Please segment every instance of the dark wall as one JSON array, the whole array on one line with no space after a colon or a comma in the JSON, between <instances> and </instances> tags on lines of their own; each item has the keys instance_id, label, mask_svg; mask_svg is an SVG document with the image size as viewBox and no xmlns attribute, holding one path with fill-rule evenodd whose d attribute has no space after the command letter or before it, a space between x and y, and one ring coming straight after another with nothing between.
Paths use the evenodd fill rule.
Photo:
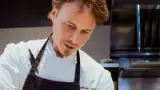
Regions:
<instances>
[{"instance_id":1,"label":"dark wall","mask_svg":"<svg viewBox=\"0 0 160 90\"><path fill-rule=\"evenodd\" d=\"M0 28L7 28L24 27L36 27L47 26L51 26L51 22L50 21L47 17L48 13L52 8L52 5L51 0L3 0L5 1L1 1L0 5L1 9L0 16ZM111 0L107 0L107 5L109 9L110 12L111 10ZM110 24L110 19L109 21L107 21L103 24Z\"/></svg>"},{"instance_id":2,"label":"dark wall","mask_svg":"<svg viewBox=\"0 0 160 90\"><path fill-rule=\"evenodd\" d=\"M48 13L51 9L51 0L4 0L6 1L1 1L0 6L1 6L0 19L0 28L4 28L21 27L30 27L43 26L47 26L51 25L50 21L47 19L47 15Z\"/></svg>"}]
</instances>

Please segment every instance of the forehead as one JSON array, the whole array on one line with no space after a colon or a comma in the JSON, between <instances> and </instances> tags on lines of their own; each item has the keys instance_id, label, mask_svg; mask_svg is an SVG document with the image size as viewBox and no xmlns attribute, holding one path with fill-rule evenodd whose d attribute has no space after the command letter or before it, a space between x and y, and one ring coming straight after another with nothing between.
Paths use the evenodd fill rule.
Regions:
<instances>
[{"instance_id":1,"label":"forehead","mask_svg":"<svg viewBox=\"0 0 160 90\"><path fill-rule=\"evenodd\" d=\"M70 21L79 26L90 29L94 29L96 22L92 12L90 8L89 9L86 5L82 5L82 8L81 6L80 8L81 4L80 2L71 2L67 3L64 3L66 4L62 5L61 9L59 10L60 18L65 21L67 20Z\"/></svg>"}]
</instances>

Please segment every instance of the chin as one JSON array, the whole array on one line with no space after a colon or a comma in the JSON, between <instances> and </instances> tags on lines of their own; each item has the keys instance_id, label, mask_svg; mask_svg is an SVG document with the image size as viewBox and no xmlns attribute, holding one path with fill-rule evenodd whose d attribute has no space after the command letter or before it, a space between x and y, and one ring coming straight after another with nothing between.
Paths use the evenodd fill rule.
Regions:
<instances>
[{"instance_id":1,"label":"chin","mask_svg":"<svg viewBox=\"0 0 160 90\"><path fill-rule=\"evenodd\" d=\"M65 57L72 55L70 54L64 54Z\"/></svg>"},{"instance_id":2,"label":"chin","mask_svg":"<svg viewBox=\"0 0 160 90\"><path fill-rule=\"evenodd\" d=\"M65 50L63 53L64 56L68 56L72 55L74 51L69 50Z\"/></svg>"},{"instance_id":3,"label":"chin","mask_svg":"<svg viewBox=\"0 0 160 90\"><path fill-rule=\"evenodd\" d=\"M64 54L64 56L70 56L72 53L73 52L65 51Z\"/></svg>"}]
</instances>

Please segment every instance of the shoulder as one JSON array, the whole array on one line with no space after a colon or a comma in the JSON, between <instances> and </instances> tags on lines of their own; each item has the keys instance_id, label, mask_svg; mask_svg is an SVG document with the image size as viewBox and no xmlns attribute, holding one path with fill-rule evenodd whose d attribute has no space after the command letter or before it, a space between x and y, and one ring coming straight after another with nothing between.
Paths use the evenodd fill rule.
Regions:
<instances>
[{"instance_id":1,"label":"shoulder","mask_svg":"<svg viewBox=\"0 0 160 90\"><path fill-rule=\"evenodd\" d=\"M30 40L26 42L22 41L17 44L17 46L19 46L21 48L25 48L34 50L35 49L39 49L43 44L43 42L44 44L46 39L40 39L38 40Z\"/></svg>"},{"instance_id":2,"label":"shoulder","mask_svg":"<svg viewBox=\"0 0 160 90\"><path fill-rule=\"evenodd\" d=\"M80 54L81 64L82 68L83 68L88 71L88 70L92 72L97 72L98 69L98 72L101 72L105 70L102 65L95 60L90 56L88 54L81 50L79 50ZM109 74L109 71L108 72Z\"/></svg>"},{"instance_id":3,"label":"shoulder","mask_svg":"<svg viewBox=\"0 0 160 90\"><path fill-rule=\"evenodd\" d=\"M10 43L6 45L6 48L12 48L10 47L15 48L13 47L18 48L23 48L21 47L26 48L32 48L36 46L40 46L41 44L45 42L46 39L41 39L39 40L31 40L24 42L26 41L21 41L18 43Z\"/></svg>"},{"instance_id":4,"label":"shoulder","mask_svg":"<svg viewBox=\"0 0 160 90\"><path fill-rule=\"evenodd\" d=\"M17 52L21 53L26 51L27 49L27 52L29 48L30 49L33 51L40 48L43 44L45 41L45 39L40 39L42 40L30 40L26 42L22 41L18 43L10 43L6 45L5 49L11 49L16 51Z\"/></svg>"},{"instance_id":5,"label":"shoulder","mask_svg":"<svg viewBox=\"0 0 160 90\"><path fill-rule=\"evenodd\" d=\"M82 71L87 79L88 80L87 83L90 83L90 81L95 81L94 85L96 86L94 87L100 88L97 90L113 90L113 82L111 76L111 74L108 70L104 69L102 65L100 64L86 53L84 51L80 50L79 49L80 54L81 62ZM101 88L111 88L109 89L99 89Z\"/></svg>"},{"instance_id":6,"label":"shoulder","mask_svg":"<svg viewBox=\"0 0 160 90\"><path fill-rule=\"evenodd\" d=\"M18 85L23 86L25 80L31 67L30 61L29 59L30 57L28 49L30 49L34 52L35 52L42 46L45 41L46 40L31 40L26 42L22 41L16 44L14 43L7 44L4 50L4 51L0 57L0 63L2 62L7 65L5 65L2 67L6 69L7 73L11 74L14 78L13 78L13 82L15 82L15 85L16 83L18 88ZM19 77L16 79L15 77L18 75ZM32 53L35 55L36 55L36 53ZM19 80L18 78L19 78L21 79Z\"/></svg>"},{"instance_id":7,"label":"shoulder","mask_svg":"<svg viewBox=\"0 0 160 90\"><path fill-rule=\"evenodd\" d=\"M12 58L13 61L13 59L18 62L20 59L28 58L29 57L29 53L28 49L31 49L31 52L32 50L35 55L36 53L36 52L42 45L45 40L31 40L26 42L22 41L18 43L11 43L7 44L5 48L3 53L2 53L1 57L3 57L8 58L6 57L11 58Z\"/></svg>"}]
</instances>

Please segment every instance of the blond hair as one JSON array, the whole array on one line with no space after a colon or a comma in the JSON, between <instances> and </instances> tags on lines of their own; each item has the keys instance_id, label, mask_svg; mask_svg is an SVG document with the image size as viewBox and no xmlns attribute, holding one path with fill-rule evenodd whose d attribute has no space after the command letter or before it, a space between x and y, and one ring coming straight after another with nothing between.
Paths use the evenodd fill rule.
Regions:
<instances>
[{"instance_id":1,"label":"blond hair","mask_svg":"<svg viewBox=\"0 0 160 90\"><path fill-rule=\"evenodd\" d=\"M109 12L106 4L106 0L78 0L82 2L82 4L86 5L90 7L94 16L96 20L96 24L99 25L103 24L105 21L109 19ZM58 9L60 9L63 4L67 2L72 2L77 0L52 0L52 6ZM48 15L48 18L51 19L51 11Z\"/></svg>"}]
</instances>

